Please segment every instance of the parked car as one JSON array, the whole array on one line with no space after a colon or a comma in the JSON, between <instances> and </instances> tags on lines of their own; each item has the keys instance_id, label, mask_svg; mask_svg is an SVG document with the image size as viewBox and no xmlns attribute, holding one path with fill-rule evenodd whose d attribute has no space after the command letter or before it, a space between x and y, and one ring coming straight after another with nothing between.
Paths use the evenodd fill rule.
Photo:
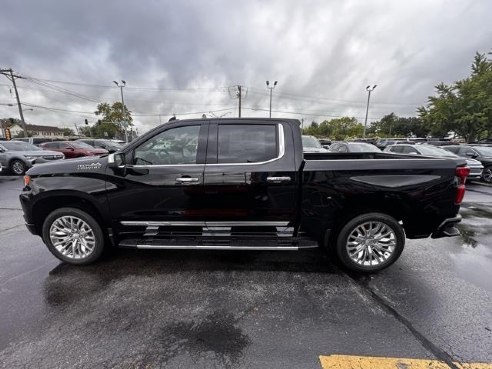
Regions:
<instances>
[{"instance_id":1,"label":"parked car","mask_svg":"<svg viewBox=\"0 0 492 369\"><path fill-rule=\"evenodd\" d=\"M87 156L91 156L108 154L108 151L104 149L94 147L82 142L72 141L62 141L58 142L53 142L41 144L40 147L43 149L56 151L60 152L64 154L66 158L75 158Z\"/></svg>"},{"instance_id":2,"label":"parked car","mask_svg":"<svg viewBox=\"0 0 492 369\"><path fill-rule=\"evenodd\" d=\"M22 175L36 163L37 164L43 163L55 160L63 159L64 155L58 152L52 151L45 151L34 145L20 141L15 141L4 141L0 142L0 161L3 167L8 169L13 173L17 175Z\"/></svg>"},{"instance_id":3,"label":"parked car","mask_svg":"<svg viewBox=\"0 0 492 369\"><path fill-rule=\"evenodd\" d=\"M400 144L398 145L392 145L387 147L384 151L389 152L401 154L414 155L419 155L431 157L452 158L461 158L457 155L440 147L435 146L426 144L408 145ZM475 179L479 179L481 178L484 167L481 162L471 158L465 158L467 165L470 169L469 177Z\"/></svg>"},{"instance_id":4,"label":"parked car","mask_svg":"<svg viewBox=\"0 0 492 369\"><path fill-rule=\"evenodd\" d=\"M440 146L438 147L444 146L455 145L455 142L442 140L430 140L424 143L426 144L436 146Z\"/></svg>"},{"instance_id":5,"label":"parked car","mask_svg":"<svg viewBox=\"0 0 492 369\"><path fill-rule=\"evenodd\" d=\"M416 142L417 141L413 141L413 139L409 138L383 138L385 139L380 139L376 141L375 146L377 146L379 149L384 150L387 146L391 145L400 144L412 144Z\"/></svg>"},{"instance_id":6,"label":"parked car","mask_svg":"<svg viewBox=\"0 0 492 369\"><path fill-rule=\"evenodd\" d=\"M101 139L95 139L86 138L82 139L79 139L74 142L82 142L87 144L96 148L101 148L106 150L110 153L114 153L115 152L120 151L123 146L123 145L111 140Z\"/></svg>"},{"instance_id":7,"label":"parked car","mask_svg":"<svg viewBox=\"0 0 492 369\"><path fill-rule=\"evenodd\" d=\"M303 150L304 152L319 153L328 152L328 150L321 145L321 144L316 137L308 135L302 135L302 140Z\"/></svg>"},{"instance_id":8,"label":"parked car","mask_svg":"<svg viewBox=\"0 0 492 369\"><path fill-rule=\"evenodd\" d=\"M484 167L481 177L483 181L488 183L492 183L492 147L476 145L455 145L451 146L445 146L444 149L454 153L462 157L475 159L481 162Z\"/></svg>"},{"instance_id":9,"label":"parked car","mask_svg":"<svg viewBox=\"0 0 492 369\"><path fill-rule=\"evenodd\" d=\"M368 143L362 142L339 142L333 143L330 147L330 152L381 152L381 150L374 145Z\"/></svg>"},{"instance_id":10,"label":"parked car","mask_svg":"<svg viewBox=\"0 0 492 369\"><path fill-rule=\"evenodd\" d=\"M20 141L32 144L38 146L43 143L50 142L58 141L62 141L66 139L65 138L59 137L23 137L19 138L15 138L12 140L16 141Z\"/></svg>"},{"instance_id":11,"label":"parked car","mask_svg":"<svg viewBox=\"0 0 492 369\"><path fill-rule=\"evenodd\" d=\"M139 249L295 250L320 246L331 248L346 267L359 272L373 272L386 268L398 259L404 248L405 238L445 237L459 235L456 225L461 219L458 213L465 190L465 181L469 170L464 160L401 156L385 153L347 153L343 155L304 153L299 121L287 119L221 119L178 120L161 125L134 140L120 152L103 157L95 157L38 166L28 171L20 197L27 227L33 234L40 235L51 252L64 262L81 265L94 262L110 244Z\"/></svg>"},{"instance_id":12,"label":"parked car","mask_svg":"<svg viewBox=\"0 0 492 369\"><path fill-rule=\"evenodd\" d=\"M326 139L318 139L318 140L322 146L323 148L328 149L329 149L330 145L332 144L332 140L328 139L324 138Z\"/></svg>"}]
</instances>

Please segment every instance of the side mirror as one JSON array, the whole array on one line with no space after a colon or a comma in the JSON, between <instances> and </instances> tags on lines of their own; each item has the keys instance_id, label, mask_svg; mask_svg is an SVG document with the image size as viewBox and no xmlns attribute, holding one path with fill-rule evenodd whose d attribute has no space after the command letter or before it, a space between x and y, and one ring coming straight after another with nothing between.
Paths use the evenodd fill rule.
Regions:
<instances>
[{"instance_id":1,"label":"side mirror","mask_svg":"<svg viewBox=\"0 0 492 369\"><path fill-rule=\"evenodd\" d=\"M468 157L470 157L474 159L478 157L479 156L472 152L467 152L465 155Z\"/></svg>"},{"instance_id":2,"label":"side mirror","mask_svg":"<svg viewBox=\"0 0 492 369\"><path fill-rule=\"evenodd\" d=\"M125 157L124 153L112 153L108 155L108 167L114 168L118 168L124 167L126 163L125 161Z\"/></svg>"}]
</instances>

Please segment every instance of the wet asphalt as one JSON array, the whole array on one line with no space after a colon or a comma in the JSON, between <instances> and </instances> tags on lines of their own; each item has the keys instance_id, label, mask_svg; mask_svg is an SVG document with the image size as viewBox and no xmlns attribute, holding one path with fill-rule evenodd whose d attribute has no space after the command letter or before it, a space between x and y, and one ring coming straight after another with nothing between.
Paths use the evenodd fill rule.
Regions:
<instances>
[{"instance_id":1,"label":"wet asphalt","mask_svg":"<svg viewBox=\"0 0 492 369\"><path fill-rule=\"evenodd\" d=\"M61 263L50 254L39 238L28 233L24 226L18 197L22 184L22 179L3 175L0 179L0 368L321 368L318 356L336 354L439 359L446 362L492 362L492 187L471 183L462 208L461 237L443 239L408 240L401 259L387 270L371 276L361 276L347 273L318 250L295 252L140 251L119 250L96 264L85 267L74 267Z\"/></svg>"}]
</instances>

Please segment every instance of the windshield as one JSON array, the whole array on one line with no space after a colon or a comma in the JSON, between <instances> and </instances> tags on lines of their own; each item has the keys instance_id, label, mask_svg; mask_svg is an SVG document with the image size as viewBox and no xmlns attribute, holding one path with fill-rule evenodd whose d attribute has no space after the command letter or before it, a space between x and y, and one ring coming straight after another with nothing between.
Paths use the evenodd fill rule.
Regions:
<instances>
[{"instance_id":1,"label":"windshield","mask_svg":"<svg viewBox=\"0 0 492 369\"><path fill-rule=\"evenodd\" d=\"M377 152L381 151L380 149L375 146L371 144L365 143L350 143L348 144L351 152Z\"/></svg>"},{"instance_id":2,"label":"windshield","mask_svg":"<svg viewBox=\"0 0 492 369\"><path fill-rule=\"evenodd\" d=\"M118 147L122 147L122 145L120 143L108 140L103 139L99 139L94 142L97 143L103 144L107 146Z\"/></svg>"},{"instance_id":3,"label":"windshield","mask_svg":"<svg viewBox=\"0 0 492 369\"><path fill-rule=\"evenodd\" d=\"M92 149L96 149L94 147L90 145L83 142L70 142L70 146L71 145L76 148L89 149L94 150Z\"/></svg>"},{"instance_id":4,"label":"windshield","mask_svg":"<svg viewBox=\"0 0 492 369\"><path fill-rule=\"evenodd\" d=\"M456 157L458 156L446 150L436 147L428 145L421 145L420 147L419 145L419 150L423 156L428 156L449 157Z\"/></svg>"},{"instance_id":5,"label":"windshield","mask_svg":"<svg viewBox=\"0 0 492 369\"><path fill-rule=\"evenodd\" d=\"M34 145L25 142L19 141L4 141L0 143L5 148L10 151L38 151L42 150L42 149Z\"/></svg>"},{"instance_id":6,"label":"windshield","mask_svg":"<svg viewBox=\"0 0 492 369\"><path fill-rule=\"evenodd\" d=\"M491 156L492 158L492 147L475 147L474 145L473 149L477 151L481 156Z\"/></svg>"},{"instance_id":7,"label":"windshield","mask_svg":"<svg viewBox=\"0 0 492 369\"><path fill-rule=\"evenodd\" d=\"M312 136L307 136L303 135L302 138L303 147L318 148L322 148L322 146L316 138Z\"/></svg>"}]
</instances>

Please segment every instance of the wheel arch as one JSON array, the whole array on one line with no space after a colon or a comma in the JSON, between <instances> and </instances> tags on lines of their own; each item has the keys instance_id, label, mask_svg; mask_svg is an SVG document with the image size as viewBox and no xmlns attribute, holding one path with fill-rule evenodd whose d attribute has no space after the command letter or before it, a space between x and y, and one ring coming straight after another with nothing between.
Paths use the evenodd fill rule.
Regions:
<instances>
[{"instance_id":1,"label":"wheel arch","mask_svg":"<svg viewBox=\"0 0 492 369\"><path fill-rule=\"evenodd\" d=\"M344 203L343 207L334 213L333 217L334 221L332 226L328 229L323 238L323 244L327 247L335 241L338 234L345 224L357 216L369 213L380 213L388 215L392 217L398 222L403 221L403 230L405 224L404 220L408 211L411 210L406 206L402 206L402 203L407 203L400 199L386 198L382 196L366 196L368 197L354 198Z\"/></svg>"},{"instance_id":2,"label":"wheel arch","mask_svg":"<svg viewBox=\"0 0 492 369\"><path fill-rule=\"evenodd\" d=\"M42 234L42 229L44 221L51 212L59 208L70 207L79 209L86 212L95 218L103 230L104 230L108 227L107 218L103 209L96 205L96 201L87 194L76 191L61 191L57 193L53 193L51 191L39 194L39 197L32 207L32 217L35 227L39 234Z\"/></svg>"}]
</instances>

